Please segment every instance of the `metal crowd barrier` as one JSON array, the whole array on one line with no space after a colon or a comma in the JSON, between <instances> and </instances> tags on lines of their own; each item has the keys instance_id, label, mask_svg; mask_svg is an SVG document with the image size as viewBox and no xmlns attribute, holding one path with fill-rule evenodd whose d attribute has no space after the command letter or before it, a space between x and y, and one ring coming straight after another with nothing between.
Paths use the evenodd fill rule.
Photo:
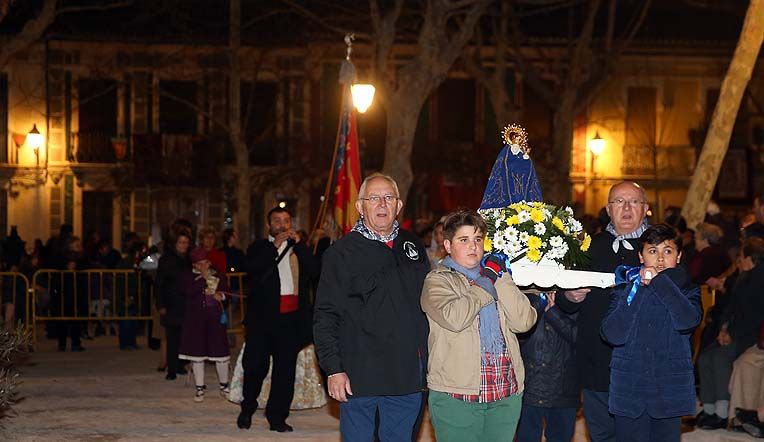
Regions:
<instances>
[{"instance_id":1,"label":"metal crowd barrier","mask_svg":"<svg viewBox=\"0 0 764 442\"><path fill-rule=\"evenodd\" d=\"M0 272L0 298L2 301L0 304L11 303L18 305L21 299L24 303L23 318L18 317L17 320L23 319L24 327L29 327L31 312L29 292L29 281L24 274L17 272Z\"/></svg>"},{"instance_id":2,"label":"metal crowd barrier","mask_svg":"<svg viewBox=\"0 0 764 442\"><path fill-rule=\"evenodd\" d=\"M148 321L152 320L152 308L155 304L153 279L146 277L142 272L129 269L62 270L40 269L33 275L31 286L25 275L18 273L0 273L0 291L7 277L13 276L12 285L14 293L18 285L22 283L26 299L25 325L32 331L33 342L36 342L36 331L38 322L55 321L122 321L129 320ZM226 273L231 299L227 307L228 322L227 326L229 334L244 335L243 320L246 312L245 281L246 273Z\"/></svg>"}]
</instances>

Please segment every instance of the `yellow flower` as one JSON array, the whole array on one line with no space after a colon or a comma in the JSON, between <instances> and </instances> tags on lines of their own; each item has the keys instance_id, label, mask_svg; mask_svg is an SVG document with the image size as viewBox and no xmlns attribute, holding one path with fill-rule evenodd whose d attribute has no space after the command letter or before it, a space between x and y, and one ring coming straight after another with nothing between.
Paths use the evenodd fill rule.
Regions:
<instances>
[{"instance_id":1,"label":"yellow flower","mask_svg":"<svg viewBox=\"0 0 764 442\"><path fill-rule=\"evenodd\" d=\"M557 217L555 217L552 219L552 223L554 227L563 232L566 230L564 225L561 219Z\"/></svg>"},{"instance_id":2,"label":"yellow flower","mask_svg":"<svg viewBox=\"0 0 764 442\"><path fill-rule=\"evenodd\" d=\"M491 239L490 238L486 236L484 239L484 249L487 253L488 252L492 251L493 248Z\"/></svg>"},{"instance_id":3,"label":"yellow flower","mask_svg":"<svg viewBox=\"0 0 764 442\"><path fill-rule=\"evenodd\" d=\"M530 211L530 215L531 219L534 223L538 223L544 221L544 215L542 211L538 209L533 209Z\"/></svg>"},{"instance_id":4,"label":"yellow flower","mask_svg":"<svg viewBox=\"0 0 764 442\"><path fill-rule=\"evenodd\" d=\"M531 249L526 253L526 257L532 262L536 262L540 261L541 257L541 254L539 250L535 249Z\"/></svg>"},{"instance_id":5,"label":"yellow flower","mask_svg":"<svg viewBox=\"0 0 764 442\"><path fill-rule=\"evenodd\" d=\"M509 225L515 225L519 224L519 218L517 214L507 217L506 222Z\"/></svg>"},{"instance_id":6,"label":"yellow flower","mask_svg":"<svg viewBox=\"0 0 764 442\"><path fill-rule=\"evenodd\" d=\"M541 208L543 207L543 203L537 201L532 203L532 206L536 208Z\"/></svg>"},{"instance_id":7,"label":"yellow flower","mask_svg":"<svg viewBox=\"0 0 764 442\"><path fill-rule=\"evenodd\" d=\"M527 243L529 249L532 250L537 250L542 246L542 242L540 238L537 236L530 236Z\"/></svg>"},{"instance_id":8,"label":"yellow flower","mask_svg":"<svg viewBox=\"0 0 764 442\"><path fill-rule=\"evenodd\" d=\"M589 234L585 234L584 240L582 242L580 247L581 251L587 252L590 247L592 238Z\"/></svg>"}]
</instances>

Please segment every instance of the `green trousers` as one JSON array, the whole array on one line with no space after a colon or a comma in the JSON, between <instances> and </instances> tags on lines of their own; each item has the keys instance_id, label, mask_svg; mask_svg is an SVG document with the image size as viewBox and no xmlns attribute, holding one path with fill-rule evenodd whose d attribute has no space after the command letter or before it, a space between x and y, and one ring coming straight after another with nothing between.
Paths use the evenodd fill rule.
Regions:
<instances>
[{"instance_id":1,"label":"green trousers","mask_svg":"<svg viewBox=\"0 0 764 442\"><path fill-rule=\"evenodd\" d=\"M511 396L499 401L487 403L471 403L452 398L449 394L430 390L429 395L429 411L438 442L498 442L502 441L511 442L514 438L520 416L522 404L522 394Z\"/></svg>"}]
</instances>

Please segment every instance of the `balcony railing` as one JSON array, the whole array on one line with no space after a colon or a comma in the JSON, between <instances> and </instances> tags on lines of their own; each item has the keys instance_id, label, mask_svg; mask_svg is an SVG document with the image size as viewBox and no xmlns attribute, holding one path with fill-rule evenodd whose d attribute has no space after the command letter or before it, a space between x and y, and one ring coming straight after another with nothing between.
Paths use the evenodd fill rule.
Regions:
<instances>
[{"instance_id":1,"label":"balcony railing","mask_svg":"<svg viewBox=\"0 0 764 442\"><path fill-rule=\"evenodd\" d=\"M692 176L696 161L696 149L690 146L623 145L623 163L622 172L626 175L639 175L663 178L686 178Z\"/></svg>"},{"instance_id":2,"label":"balcony railing","mask_svg":"<svg viewBox=\"0 0 764 442\"><path fill-rule=\"evenodd\" d=\"M71 160L80 163L116 163L117 159L112 145L111 138L115 135L107 132L84 132L73 132L71 136L72 156Z\"/></svg>"}]
</instances>

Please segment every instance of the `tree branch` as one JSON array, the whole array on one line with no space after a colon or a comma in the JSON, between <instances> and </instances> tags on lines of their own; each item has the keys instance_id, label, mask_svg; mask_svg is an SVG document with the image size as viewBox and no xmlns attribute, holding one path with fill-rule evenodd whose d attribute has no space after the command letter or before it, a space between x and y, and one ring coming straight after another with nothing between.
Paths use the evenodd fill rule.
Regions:
<instances>
[{"instance_id":1,"label":"tree branch","mask_svg":"<svg viewBox=\"0 0 764 442\"><path fill-rule=\"evenodd\" d=\"M134 5L132 0L123 0L101 5L75 6L64 7L57 9L56 16L71 13L83 12L92 11L102 11L121 8Z\"/></svg>"},{"instance_id":2,"label":"tree branch","mask_svg":"<svg viewBox=\"0 0 764 442\"><path fill-rule=\"evenodd\" d=\"M333 25L329 23L321 17L311 11L297 2L292 0L281 0L281 2L287 5L300 15L314 22L331 31L344 36L345 34L353 33L358 37L367 39L371 38L368 34L356 31Z\"/></svg>"}]
</instances>

